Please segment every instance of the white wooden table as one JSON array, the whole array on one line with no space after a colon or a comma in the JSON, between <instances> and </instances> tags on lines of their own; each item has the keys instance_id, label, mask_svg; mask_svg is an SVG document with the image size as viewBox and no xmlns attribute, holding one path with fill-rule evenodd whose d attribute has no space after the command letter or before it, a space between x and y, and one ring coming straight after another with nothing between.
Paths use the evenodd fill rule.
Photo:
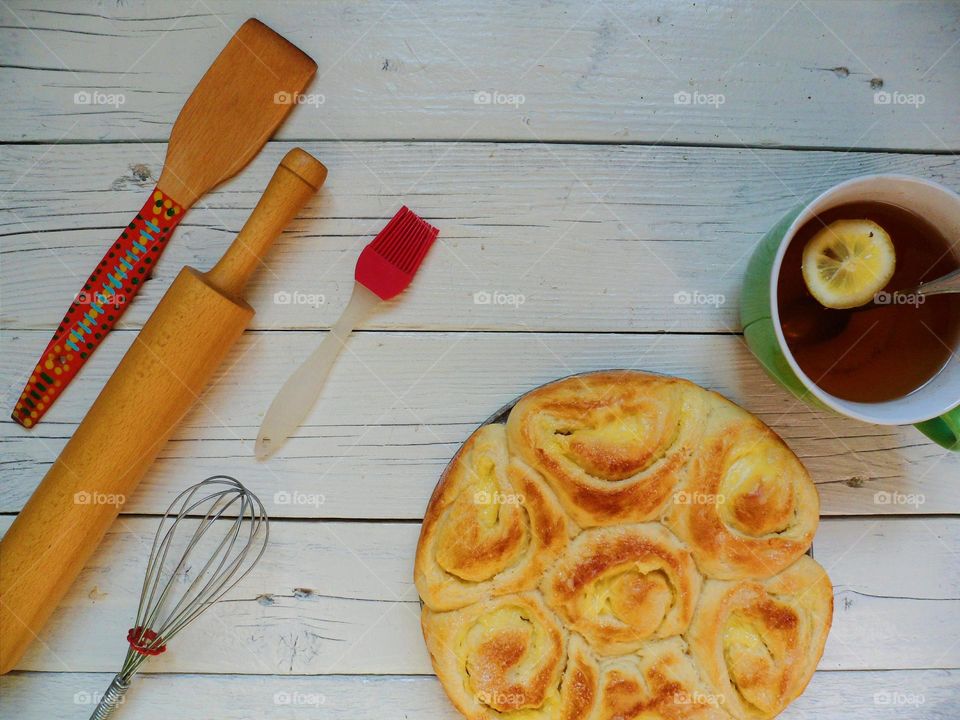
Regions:
<instances>
[{"instance_id":1,"label":"white wooden table","mask_svg":"<svg viewBox=\"0 0 960 720\"><path fill-rule=\"evenodd\" d=\"M769 423L807 463L819 487L824 515L813 550L837 587L834 625L819 672L784 718L957 718L960 702L960 456L945 453L912 429L871 426L809 410L768 379L746 349L737 322L739 288L747 258L764 231L800 199L853 175L900 171L960 188L960 5L948 2L568 2L489 5L464 1L290 3L1 0L0 5L0 207L2 319L0 387L5 415L77 286L156 181L171 123L204 69L242 21L255 14L313 56L320 66L311 104L301 105L250 168L202 201L181 224L152 281L76 382L34 431L0 422L0 528L8 527L182 264L209 268L241 226L283 152L298 143L328 164L329 183L283 237L251 290L257 318L197 408L187 417L18 671L1 679L0 717L85 719L121 661L155 517L181 488L214 473L234 474L262 497L273 519L270 554L252 575L149 665L131 692L123 718L455 718L429 665L420 632L411 561L423 510L441 468L480 420L524 390L561 375L603 367L634 367L681 375L725 394ZM279 457L261 465L251 455L261 414L294 363L316 345L348 299L357 250L404 201L441 228L441 238L411 290L371 319L351 341L312 416ZM76 105L76 92L120 94L122 105ZM674 295L686 292L718 295L716 305L677 304ZM275 293L318 294L313 303L275 303Z\"/></svg>"}]
</instances>

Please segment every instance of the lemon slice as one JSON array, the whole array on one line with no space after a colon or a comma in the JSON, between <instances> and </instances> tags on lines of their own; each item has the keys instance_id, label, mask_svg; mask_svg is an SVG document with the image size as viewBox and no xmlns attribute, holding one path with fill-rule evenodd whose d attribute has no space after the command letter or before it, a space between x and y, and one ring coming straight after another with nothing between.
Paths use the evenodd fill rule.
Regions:
<instances>
[{"instance_id":1,"label":"lemon slice","mask_svg":"<svg viewBox=\"0 0 960 720\"><path fill-rule=\"evenodd\" d=\"M840 309L856 307L867 303L888 283L894 273L896 261L894 247L889 235L880 225L865 219L833 221L811 238L804 248L802 258L802 274L807 287L816 300L826 307Z\"/></svg>"}]
</instances>

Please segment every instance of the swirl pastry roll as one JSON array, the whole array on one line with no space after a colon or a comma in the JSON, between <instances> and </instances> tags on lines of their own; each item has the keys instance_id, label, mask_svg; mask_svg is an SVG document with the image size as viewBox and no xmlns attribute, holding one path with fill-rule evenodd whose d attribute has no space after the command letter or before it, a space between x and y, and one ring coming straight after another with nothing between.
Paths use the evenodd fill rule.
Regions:
<instances>
[{"instance_id":1,"label":"swirl pastry roll","mask_svg":"<svg viewBox=\"0 0 960 720\"><path fill-rule=\"evenodd\" d=\"M819 501L815 486L801 462L774 432L750 414L718 395L712 395L709 419L700 448L691 459L682 484L664 518L667 525L690 546L700 570L708 576L723 579L770 576L781 571L806 552L812 542L819 520Z\"/></svg>"},{"instance_id":2,"label":"swirl pastry roll","mask_svg":"<svg viewBox=\"0 0 960 720\"><path fill-rule=\"evenodd\" d=\"M436 674L454 705L469 720L503 719L510 720L578 720L589 717L596 702L599 669L582 639L567 632L536 593L522 593L499 597L454 611L439 613L424 608L422 616L423 631Z\"/></svg>"},{"instance_id":3,"label":"swirl pastry roll","mask_svg":"<svg viewBox=\"0 0 960 720\"><path fill-rule=\"evenodd\" d=\"M519 460L508 458L505 428L501 423L479 428L462 447L435 491L425 516L416 554L414 577L421 598L433 610L450 610L494 596L532 589L536 586L545 570L567 546L569 524L556 498L537 473Z\"/></svg>"},{"instance_id":4,"label":"swirl pastry roll","mask_svg":"<svg viewBox=\"0 0 960 720\"><path fill-rule=\"evenodd\" d=\"M569 628L583 635L597 652L607 655L630 653L638 649L646 639L667 637L685 632L692 618L701 585L701 578L690 553L669 530L655 523L585 530L572 542L568 551L547 573L541 586L547 604L563 618Z\"/></svg>"},{"instance_id":5,"label":"swirl pastry roll","mask_svg":"<svg viewBox=\"0 0 960 720\"><path fill-rule=\"evenodd\" d=\"M803 691L820 659L832 618L832 587L824 570L805 554L818 524L819 502L815 486L800 461L771 429L735 404L687 381L628 371L608 371L564 379L528 393L513 408L505 425L486 425L471 436L448 466L426 510L415 562L415 582L423 601L422 628L435 670L448 696L467 720L766 720L778 714Z\"/></svg>"},{"instance_id":6,"label":"swirl pastry roll","mask_svg":"<svg viewBox=\"0 0 960 720\"><path fill-rule=\"evenodd\" d=\"M687 636L691 651L712 691L725 698L724 709L739 720L763 720L774 717L802 692L812 676L821 656L832 619L832 587L826 572L811 558L804 556L784 571L766 580L706 581L697 611Z\"/></svg>"},{"instance_id":7,"label":"swirl pastry roll","mask_svg":"<svg viewBox=\"0 0 960 720\"><path fill-rule=\"evenodd\" d=\"M575 376L545 386L523 396L511 412L507 424L510 450L542 473L558 495L566 511L580 527L606 526L626 522L654 520L671 497L680 471L698 443L702 425L704 391L686 380L627 371L611 371Z\"/></svg>"},{"instance_id":8,"label":"swirl pastry roll","mask_svg":"<svg viewBox=\"0 0 960 720\"><path fill-rule=\"evenodd\" d=\"M677 637L648 643L636 654L614 658L604 662L601 667L600 698L598 708L591 720L731 720L723 708L723 698L713 693L705 686L688 654L687 648L682 638Z\"/></svg>"}]
</instances>

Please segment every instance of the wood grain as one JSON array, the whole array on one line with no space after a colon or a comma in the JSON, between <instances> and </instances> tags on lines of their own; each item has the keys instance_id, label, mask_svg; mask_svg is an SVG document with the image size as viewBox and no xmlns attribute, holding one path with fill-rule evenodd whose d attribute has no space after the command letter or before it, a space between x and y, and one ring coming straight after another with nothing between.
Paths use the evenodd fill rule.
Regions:
<instances>
[{"instance_id":1,"label":"wood grain","mask_svg":"<svg viewBox=\"0 0 960 720\"><path fill-rule=\"evenodd\" d=\"M151 660L150 672L209 672L269 674L431 674L431 668L420 630L418 598L412 583L413 556L419 523L365 523L273 521L267 558L222 602L196 621L167 653ZM835 670L950 668L960 663L960 649L953 630L960 607L960 585L953 548L960 542L960 518L824 519L812 550L827 569L835 586L835 619L820 669ZM123 518L112 529L39 638L22 659L18 669L72 671L115 671L135 609L149 545L156 526L156 518ZM883 567L885 572L864 573L864 566Z\"/></svg>"},{"instance_id":2,"label":"wood grain","mask_svg":"<svg viewBox=\"0 0 960 720\"><path fill-rule=\"evenodd\" d=\"M243 169L258 152L295 106L291 103L278 102L277 96L285 97L300 93L316 72L316 63L288 41L257 20L251 19L244 22L212 63L186 101L171 130L166 160L157 187L186 207L192 206L199 197Z\"/></svg>"},{"instance_id":3,"label":"wood grain","mask_svg":"<svg viewBox=\"0 0 960 720\"><path fill-rule=\"evenodd\" d=\"M27 500L0 546L0 631L5 639L0 650L0 673L8 673L47 620L116 517L126 497L131 495L172 431L201 391L231 345L239 338L253 312L249 306L226 297L207 284L200 273L188 267L183 270L87 414Z\"/></svg>"},{"instance_id":4,"label":"wood grain","mask_svg":"<svg viewBox=\"0 0 960 720\"><path fill-rule=\"evenodd\" d=\"M261 417L293 366L321 341L322 332L258 332L246 334L233 350L192 413L186 417L131 501L128 511L161 513L181 484L222 472L232 473L261 495L272 515L302 517L385 518L419 519L442 469L457 448L483 419L530 388L569 373L612 367L635 368L683 376L718 391L749 409L779 432L806 463L818 485L824 514L960 513L960 456L939 448L913 429L874 426L812 410L794 399L767 377L738 336L547 333L362 332L352 337L307 422L276 457L263 464L253 460L253 444ZM135 333L115 331L85 371L84 380L69 389L40 426L28 432L11 422L0 423L0 452L6 460L0 498L0 511L17 511L72 431ZM18 389L23 369L45 338L41 331L14 331L0 338L0 383ZM301 503L279 493L321 493L323 504Z\"/></svg>"},{"instance_id":5,"label":"wood grain","mask_svg":"<svg viewBox=\"0 0 960 720\"><path fill-rule=\"evenodd\" d=\"M329 328L348 300L358 251L405 202L442 231L411 289L367 320L366 328L704 332L730 332L737 329L739 288L752 249L767 230L800 201L850 177L876 171L917 175L960 189L960 161L956 156L569 145L323 142L303 145L331 170L327 184L279 242L265 268L252 283L248 298L257 311L256 329ZM0 189L6 189L7 206L0 211L4 327L52 329L81 281L71 274L84 272L101 257L103 230L125 222L139 206L163 157L164 146L8 146L0 156ZM180 224L154 274L121 322L127 327L140 326L183 264L210 268L246 219L274 168L291 144L270 143L247 171L207 197ZM700 303L675 303L676 293L699 293ZM474 293L491 293L490 304L476 304Z\"/></svg>"},{"instance_id":6,"label":"wood grain","mask_svg":"<svg viewBox=\"0 0 960 720\"><path fill-rule=\"evenodd\" d=\"M567 372L620 365L677 373L719 390L763 417L801 455L817 480L825 514L814 551L836 582L837 619L823 667L887 669L820 671L784 720L900 718L954 720L960 685L957 669L889 669L960 666L953 640L958 632L957 519L936 515L960 512L960 462L911 430L869 426L805 409L765 377L737 337L738 286L751 247L799 199L847 178L870 172L903 172L960 188L960 125L959 7L950 1L674 3L658 0L476 5L467 1L260 3L250 0L192 0L98 5L66 0L55 6L14 0L0 4L0 93L5 103L0 155L0 390L15 393L85 271L100 258L102 234L126 222L159 177L171 126L200 74L243 21L254 14L318 60L321 72L278 136L301 140L332 169L328 187L282 238L268 267L248 288L258 319L133 497L131 512L158 513L178 487L228 469L256 489L279 520L271 558L236 598L213 611L132 690L126 712L139 717L393 718L456 718L425 661L413 602L407 596L416 522L359 522L361 518L418 520L442 466L480 420L523 390ZM122 657L122 641L155 519L124 515L57 619L66 656L36 655L31 665L44 670L0 677L4 711L18 717L88 717L93 706L73 701L103 690ZM252 462L252 443L261 414L293 363L317 344L348 298L355 254L403 201L442 228L440 243L411 292L373 317L350 343L313 417L281 457L264 466ZM240 228L289 143L274 142L244 171L192 210L125 322L138 329L183 264L209 268ZM118 331L34 434L0 422L0 513L16 513L64 444L135 334ZM474 292L524 295L522 306L474 304ZM674 304L675 292L724 295L717 307ZM239 674L181 674L189 665ZM900 93L899 102L877 103L876 92ZM277 692L306 704L278 705Z\"/></svg>"},{"instance_id":7,"label":"wood grain","mask_svg":"<svg viewBox=\"0 0 960 720\"><path fill-rule=\"evenodd\" d=\"M96 7L74 0L46 9L29 0L14 0L0 8L0 96L8 100L1 138L13 141L75 139L110 141L163 140L198 75L241 22L254 14L308 53L321 66L318 78L306 92L310 98L281 130L286 139L479 139L771 145L942 150L960 148L957 103L960 96L960 55L953 46L960 24L960 8L947 0L931 2L745 2L677 3L666 0L606 0L585 5L574 0L538 5L439 0L423 3L264 3L253 0L179 0L152 7L137 4ZM125 95L123 105L74 105L73 93L98 91ZM875 92L901 93L904 103L875 104ZM690 93L688 105L675 102L676 93ZM476 104L475 95L486 92L491 103ZM923 96L923 104L906 104L910 96Z\"/></svg>"},{"instance_id":8,"label":"wood grain","mask_svg":"<svg viewBox=\"0 0 960 720\"><path fill-rule=\"evenodd\" d=\"M315 193L327 173L323 165L303 150L294 148L281 161L254 212L225 255L225 261L206 274L188 266L182 270L63 449L17 517L0 546L0 633L5 638L0 650L0 674L9 671L36 636L158 454L248 324L255 311L239 297L249 277L289 221Z\"/></svg>"},{"instance_id":9,"label":"wood grain","mask_svg":"<svg viewBox=\"0 0 960 720\"><path fill-rule=\"evenodd\" d=\"M434 677L412 676L264 676L234 675L150 674L138 676L121 711L143 720L166 720L175 706L179 718L208 718L213 707L219 720L248 720L253 717L276 720L316 716L337 720L373 717L383 720L410 720L424 718L439 720L461 720ZM956 695L960 692L960 672L953 670L817 672L806 692L778 717L782 720L813 720L817 718L845 718L849 720L898 720L906 714L914 720L955 720ZM67 720L87 720L92 709L91 698L97 697L110 682L111 674L69 672L47 673L17 672L0 679L5 705L16 717L25 717L36 708L37 696L58 709L58 717Z\"/></svg>"}]
</instances>

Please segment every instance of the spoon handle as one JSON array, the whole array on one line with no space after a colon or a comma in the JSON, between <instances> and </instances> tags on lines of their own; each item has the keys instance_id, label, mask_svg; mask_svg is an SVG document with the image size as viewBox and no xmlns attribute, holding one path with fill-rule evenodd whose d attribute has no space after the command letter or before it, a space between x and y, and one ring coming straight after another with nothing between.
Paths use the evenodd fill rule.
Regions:
<instances>
[{"instance_id":1,"label":"spoon handle","mask_svg":"<svg viewBox=\"0 0 960 720\"><path fill-rule=\"evenodd\" d=\"M921 295L928 296L940 294L960 292L960 268L946 275L918 286L916 292Z\"/></svg>"}]
</instances>

